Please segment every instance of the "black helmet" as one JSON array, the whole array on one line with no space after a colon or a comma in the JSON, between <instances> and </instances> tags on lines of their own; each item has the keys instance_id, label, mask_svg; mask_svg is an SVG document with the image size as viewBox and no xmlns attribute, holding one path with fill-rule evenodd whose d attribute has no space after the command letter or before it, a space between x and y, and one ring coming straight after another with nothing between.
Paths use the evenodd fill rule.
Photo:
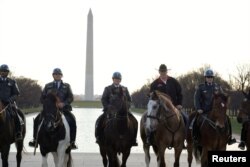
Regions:
<instances>
[{"instance_id":1,"label":"black helmet","mask_svg":"<svg viewBox=\"0 0 250 167\"><path fill-rule=\"evenodd\" d=\"M207 77L214 77L214 73L211 69L207 69L206 71L205 69L204 76Z\"/></svg>"},{"instance_id":2,"label":"black helmet","mask_svg":"<svg viewBox=\"0 0 250 167\"><path fill-rule=\"evenodd\" d=\"M112 76L112 79L120 79L121 81L122 77L120 72L114 72Z\"/></svg>"},{"instance_id":3,"label":"black helmet","mask_svg":"<svg viewBox=\"0 0 250 167\"><path fill-rule=\"evenodd\" d=\"M0 71L5 72L9 72L9 68L8 65L4 64L3 63L0 67Z\"/></svg>"},{"instance_id":4,"label":"black helmet","mask_svg":"<svg viewBox=\"0 0 250 167\"><path fill-rule=\"evenodd\" d=\"M63 75L61 69L60 68L56 68L54 69L52 74L55 75L53 74L58 74Z\"/></svg>"}]
</instances>

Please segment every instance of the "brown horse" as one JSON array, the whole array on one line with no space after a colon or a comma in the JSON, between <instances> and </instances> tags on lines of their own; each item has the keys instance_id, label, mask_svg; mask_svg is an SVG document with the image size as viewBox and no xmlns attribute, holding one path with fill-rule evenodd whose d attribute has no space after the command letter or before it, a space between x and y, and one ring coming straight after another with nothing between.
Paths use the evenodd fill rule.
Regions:
<instances>
[{"instance_id":1,"label":"brown horse","mask_svg":"<svg viewBox=\"0 0 250 167\"><path fill-rule=\"evenodd\" d=\"M17 163L17 167L20 167L22 158L23 144L24 139L26 131L25 121L25 117L23 113L19 110L17 110L17 111L19 115L22 119L24 123L22 127L22 131L23 139L21 140L15 141L15 124L13 119L20 119L18 118L13 118L13 116L14 108L12 105L14 104L8 104L6 107L0 100L0 149L2 161L2 167L8 167L8 158L11 144L15 143L17 151L16 158ZM17 117L17 115L14 116L15 117Z\"/></svg>"},{"instance_id":2,"label":"brown horse","mask_svg":"<svg viewBox=\"0 0 250 167\"><path fill-rule=\"evenodd\" d=\"M99 143L100 151L101 155L103 159L103 163L104 167L107 167L107 165L110 167L120 167L120 162L118 158L118 154L122 154L122 162L121 167L126 167L126 163L131 151L133 136L135 136L135 128L138 128L137 127L133 121L129 118L129 110L126 96L123 91L120 87L117 93L116 91L115 93L110 100L110 105L107 112L107 118L104 122L105 125L103 135L103 137L102 141L104 142Z\"/></svg>"},{"instance_id":3,"label":"brown horse","mask_svg":"<svg viewBox=\"0 0 250 167\"><path fill-rule=\"evenodd\" d=\"M189 167L191 167L193 157L192 155L193 153L195 157L197 162L201 163L201 167L206 167L208 164L208 151L225 151L226 149L227 142L229 138L229 127L227 119L226 111L227 111L228 96L224 94L220 93L221 94L214 94L213 98L212 111L211 111L206 115L207 114L196 115L196 113L192 113L190 116L190 122L192 122L193 118L196 117L197 119L195 125L198 129L197 129L200 137L198 141L194 141L193 138L192 133L192 129L189 129L187 136L187 143L188 159Z\"/></svg>"},{"instance_id":4,"label":"brown horse","mask_svg":"<svg viewBox=\"0 0 250 167\"><path fill-rule=\"evenodd\" d=\"M145 154L145 158L146 166L149 167L150 160L150 156L149 152L150 147L147 143L147 137L150 136L150 142L157 157L157 161L158 167L166 167L165 160L165 149L169 147L169 149L173 147L175 152L175 158L174 167L179 167L179 161L182 150L185 137L185 126L184 121L181 115L179 109L175 108L170 99L167 95L158 91L150 93L150 98L147 106L147 110L142 116L140 123L140 128L141 138L143 142L143 147Z\"/></svg>"},{"instance_id":5,"label":"brown horse","mask_svg":"<svg viewBox=\"0 0 250 167\"><path fill-rule=\"evenodd\" d=\"M237 115L237 118L238 122L243 124L244 130L242 133L245 133L241 135L243 135L245 139L245 143L247 148L247 151L250 151L250 91L248 94L244 93L243 93L245 97L242 103L241 104L239 111Z\"/></svg>"}]
</instances>

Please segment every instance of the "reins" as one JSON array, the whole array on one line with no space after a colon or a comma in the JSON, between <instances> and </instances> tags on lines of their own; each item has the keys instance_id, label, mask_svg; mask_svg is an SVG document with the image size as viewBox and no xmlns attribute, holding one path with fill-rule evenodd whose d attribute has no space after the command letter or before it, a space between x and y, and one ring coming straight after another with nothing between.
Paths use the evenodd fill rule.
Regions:
<instances>
[{"instance_id":1,"label":"reins","mask_svg":"<svg viewBox=\"0 0 250 167\"><path fill-rule=\"evenodd\" d=\"M5 106L0 112L0 114L1 114L6 111L7 107L8 109L9 104Z\"/></svg>"}]
</instances>

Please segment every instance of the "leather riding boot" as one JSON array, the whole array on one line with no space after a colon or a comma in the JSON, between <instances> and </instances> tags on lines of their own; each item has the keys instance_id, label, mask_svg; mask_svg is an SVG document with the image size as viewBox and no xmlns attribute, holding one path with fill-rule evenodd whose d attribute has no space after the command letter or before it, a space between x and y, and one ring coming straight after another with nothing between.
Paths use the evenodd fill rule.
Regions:
<instances>
[{"instance_id":1,"label":"leather riding boot","mask_svg":"<svg viewBox=\"0 0 250 167\"><path fill-rule=\"evenodd\" d=\"M245 148L246 135L244 123L241 130L241 140L238 146L238 148L240 148L242 150L246 149Z\"/></svg>"},{"instance_id":2,"label":"leather riding boot","mask_svg":"<svg viewBox=\"0 0 250 167\"><path fill-rule=\"evenodd\" d=\"M229 118L230 117L227 117L229 128L229 134L228 145L232 145L232 144L236 143L236 139L234 138L232 138L232 131L231 122Z\"/></svg>"},{"instance_id":3,"label":"leather riding boot","mask_svg":"<svg viewBox=\"0 0 250 167\"><path fill-rule=\"evenodd\" d=\"M130 119L131 119L135 126L134 129L134 137L132 142L132 146L138 146L137 139L136 141L138 129L138 123L136 119L132 114L133 113L129 112Z\"/></svg>"},{"instance_id":4,"label":"leather riding boot","mask_svg":"<svg viewBox=\"0 0 250 167\"><path fill-rule=\"evenodd\" d=\"M23 139L22 132L22 130L21 123L18 117L17 112L16 115L14 119L15 121L15 131L16 129L15 141L19 141Z\"/></svg>"},{"instance_id":5,"label":"leather riding boot","mask_svg":"<svg viewBox=\"0 0 250 167\"><path fill-rule=\"evenodd\" d=\"M37 139L37 132L39 124L39 120L40 114L38 114L34 120L33 123L34 127L33 125L33 140L30 141L29 144L30 147L36 147L34 146L38 147L37 144L36 137Z\"/></svg>"},{"instance_id":6,"label":"leather riding boot","mask_svg":"<svg viewBox=\"0 0 250 167\"><path fill-rule=\"evenodd\" d=\"M72 150L76 149L78 148L75 143L76 135L76 131L77 129L75 116L69 111L65 111L64 114L67 115L68 119L69 118L68 122L70 127L70 145Z\"/></svg>"}]
</instances>

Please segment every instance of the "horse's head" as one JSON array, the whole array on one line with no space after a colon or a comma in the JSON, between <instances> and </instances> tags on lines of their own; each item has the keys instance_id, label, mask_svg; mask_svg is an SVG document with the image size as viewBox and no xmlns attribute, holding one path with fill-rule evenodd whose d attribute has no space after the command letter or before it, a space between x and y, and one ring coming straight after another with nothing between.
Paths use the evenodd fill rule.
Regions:
<instances>
[{"instance_id":1,"label":"horse's head","mask_svg":"<svg viewBox=\"0 0 250 167\"><path fill-rule=\"evenodd\" d=\"M148 115L154 116L161 115L167 118L180 113L177 112L177 110L172 103L171 98L167 95L166 94L156 90L156 91L151 92L149 97L149 101L147 105L147 109Z\"/></svg>"},{"instance_id":2,"label":"horse's head","mask_svg":"<svg viewBox=\"0 0 250 167\"><path fill-rule=\"evenodd\" d=\"M119 114L117 115L123 116L127 116L128 112L128 104L127 97L125 93L125 92L122 87L118 87L118 88L113 89L111 95L109 102L110 102L109 105L110 105L108 111L109 114L114 115Z\"/></svg>"},{"instance_id":3,"label":"horse's head","mask_svg":"<svg viewBox=\"0 0 250 167\"><path fill-rule=\"evenodd\" d=\"M250 92L249 90L248 94L244 92L243 91L244 98L240 106L240 108L237 115L237 120L239 123L243 123L250 120Z\"/></svg>"},{"instance_id":4,"label":"horse's head","mask_svg":"<svg viewBox=\"0 0 250 167\"><path fill-rule=\"evenodd\" d=\"M212 112L211 110L210 115L211 119L215 122L215 125L221 128L224 128L226 124L227 117L226 113L227 111L228 99L229 101L228 95L227 95L223 93L216 93L213 95Z\"/></svg>"},{"instance_id":5,"label":"horse's head","mask_svg":"<svg viewBox=\"0 0 250 167\"><path fill-rule=\"evenodd\" d=\"M43 124L47 132L51 132L54 131L57 126L59 121L61 117L58 106L57 105L60 101L60 100L55 93L49 93L46 97L43 103L43 109L41 115L43 118Z\"/></svg>"}]
</instances>

